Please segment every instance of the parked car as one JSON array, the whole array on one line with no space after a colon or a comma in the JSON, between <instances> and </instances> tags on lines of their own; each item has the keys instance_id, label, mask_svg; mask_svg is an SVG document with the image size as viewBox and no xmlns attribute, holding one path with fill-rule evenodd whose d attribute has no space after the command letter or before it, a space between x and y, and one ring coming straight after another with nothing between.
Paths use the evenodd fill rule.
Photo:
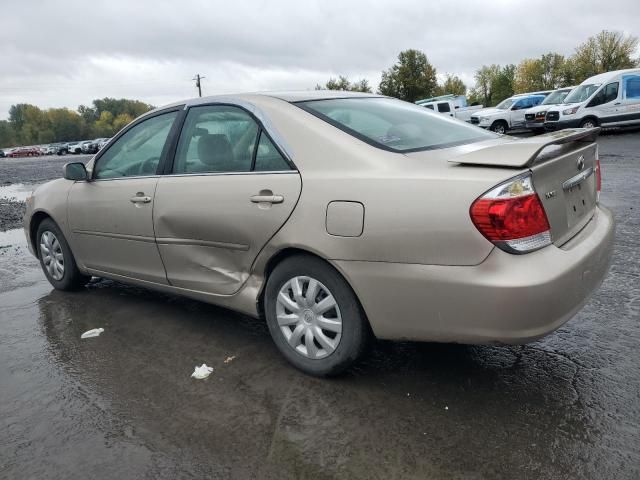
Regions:
<instances>
[{"instance_id":1,"label":"parked car","mask_svg":"<svg viewBox=\"0 0 640 480\"><path fill-rule=\"evenodd\" d=\"M41 152L39 148L30 146L31 147L20 147L14 148L8 156L11 157L25 157L40 156Z\"/></svg>"},{"instance_id":2,"label":"parked car","mask_svg":"<svg viewBox=\"0 0 640 480\"><path fill-rule=\"evenodd\" d=\"M67 143L59 143L54 145L55 149L55 154L59 156L69 153L69 144Z\"/></svg>"},{"instance_id":3,"label":"parked car","mask_svg":"<svg viewBox=\"0 0 640 480\"><path fill-rule=\"evenodd\" d=\"M482 105L467 106L467 100L465 96L461 95L446 95L442 96L436 97L415 102L416 104L435 111L442 114L456 118L463 121L470 122L473 114L483 109Z\"/></svg>"},{"instance_id":4,"label":"parked car","mask_svg":"<svg viewBox=\"0 0 640 480\"><path fill-rule=\"evenodd\" d=\"M471 117L471 123L490 130L500 134L504 134L510 129L525 127L525 111L541 103L545 98L544 93L537 93L533 94L525 94L515 95L500 102L496 107L484 109L474 113Z\"/></svg>"},{"instance_id":5,"label":"parked car","mask_svg":"<svg viewBox=\"0 0 640 480\"><path fill-rule=\"evenodd\" d=\"M360 358L371 335L379 338L472 343L526 343L559 328L581 308L606 275L612 252L614 225L611 212L599 204L600 171L595 140L599 130L573 130L519 140L494 134L402 101L369 94L320 91L202 97L152 111L127 126L85 166L80 162L66 164L63 178L39 186L26 202L25 231L30 250L38 257L48 281L59 290L79 289L93 275L196 298L265 319L277 348L297 368L314 375L336 374ZM557 144L564 148L538 156L545 147Z\"/></svg>"},{"instance_id":6,"label":"parked car","mask_svg":"<svg viewBox=\"0 0 640 480\"><path fill-rule=\"evenodd\" d=\"M82 154L91 154L97 152L97 145L91 140L87 141L85 141L80 144Z\"/></svg>"},{"instance_id":7,"label":"parked car","mask_svg":"<svg viewBox=\"0 0 640 480\"><path fill-rule=\"evenodd\" d=\"M81 144L83 142L72 142L68 144L68 153L74 154L78 154L82 153L82 149Z\"/></svg>"},{"instance_id":8,"label":"parked car","mask_svg":"<svg viewBox=\"0 0 640 480\"><path fill-rule=\"evenodd\" d=\"M565 98L564 104L551 108L547 112L544 125L546 130L551 131L574 127L591 128L596 126L609 127L626 126L640 124L640 69L627 69L604 73L591 77L583 82Z\"/></svg>"},{"instance_id":9,"label":"parked car","mask_svg":"<svg viewBox=\"0 0 640 480\"><path fill-rule=\"evenodd\" d=\"M98 144L98 151L105 147L111 139L109 138L103 138L105 139L101 139L101 140Z\"/></svg>"},{"instance_id":10,"label":"parked car","mask_svg":"<svg viewBox=\"0 0 640 480\"><path fill-rule=\"evenodd\" d=\"M57 148L53 145L48 145L43 147L42 148L43 154L46 155L52 155L56 154L57 150Z\"/></svg>"},{"instance_id":11,"label":"parked car","mask_svg":"<svg viewBox=\"0 0 640 480\"><path fill-rule=\"evenodd\" d=\"M544 122L547 110L552 106L558 105L563 103L566 97L571 91L575 87L571 86L558 89L550 94L537 106L530 109L525 112L525 127L537 133L545 132Z\"/></svg>"},{"instance_id":12,"label":"parked car","mask_svg":"<svg viewBox=\"0 0 640 480\"><path fill-rule=\"evenodd\" d=\"M1 149L0 150L0 158L2 158L6 157L5 151Z\"/></svg>"}]
</instances>

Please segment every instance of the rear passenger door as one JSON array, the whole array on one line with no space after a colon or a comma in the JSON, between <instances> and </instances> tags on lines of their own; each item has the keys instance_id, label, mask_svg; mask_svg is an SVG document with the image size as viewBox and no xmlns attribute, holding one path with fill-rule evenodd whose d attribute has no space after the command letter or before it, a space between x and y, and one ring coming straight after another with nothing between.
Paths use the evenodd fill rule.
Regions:
<instances>
[{"instance_id":1,"label":"rear passenger door","mask_svg":"<svg viewBox=\"0 0 640 480\"><path fill-rule=\"evenodd\" d=\"M222 295L232 294L239 290L249 276L252 263L261 249L284 223L297 203L301 189L300 175L291 162L276 145L259 122L244 109L233 105L206 105L193 107L188 110L179 138L171 171L159 179L154 204L154 225L157 242L170 284L178 287Z\"/></svg>"}]
</instances>

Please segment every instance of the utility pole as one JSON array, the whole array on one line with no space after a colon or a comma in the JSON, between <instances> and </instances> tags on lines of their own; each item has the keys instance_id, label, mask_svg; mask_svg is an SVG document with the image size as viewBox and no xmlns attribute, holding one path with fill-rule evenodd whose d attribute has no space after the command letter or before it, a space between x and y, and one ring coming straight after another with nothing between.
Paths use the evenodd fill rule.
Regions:
<instances>
[{"instance_id":1,"label":"utility pole","mask_svg":"<svg viewBox=\"0 0 640 480\"><path fill-rule=\"evenodd\" d=\"M201 84L201 80L207 77L202 76L201 78L200 74L196 74L196 76L191 80L195 80L196 82L196 87L198 88L199 96L200 97L202 97Z\"/></svg>"}]
</instances>

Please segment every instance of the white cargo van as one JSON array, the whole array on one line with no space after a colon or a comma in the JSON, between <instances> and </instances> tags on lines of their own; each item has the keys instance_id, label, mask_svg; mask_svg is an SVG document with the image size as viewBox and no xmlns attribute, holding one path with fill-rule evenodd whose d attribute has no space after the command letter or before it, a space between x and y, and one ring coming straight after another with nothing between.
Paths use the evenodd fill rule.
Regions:
<instances>
[{"instance_id":1,"label":"white cargo van","mask_svg":"<svg viewBox=\"0 0 640 480\"><path fill-rule=\"evenodd\" d=\"M544 124L545 130L550 131L576 127L589 128L597 126L608 127L616 127L640 124L640 69L628 69L609 72L590 77L573 90L565 99L563 104L551 108L547 111Z\"/></svg>"}]
</instances>

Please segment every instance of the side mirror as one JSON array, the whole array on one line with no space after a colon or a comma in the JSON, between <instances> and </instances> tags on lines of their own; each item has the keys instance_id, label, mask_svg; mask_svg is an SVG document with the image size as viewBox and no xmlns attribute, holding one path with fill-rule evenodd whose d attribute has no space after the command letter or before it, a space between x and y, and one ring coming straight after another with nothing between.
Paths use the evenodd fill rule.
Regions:
<instances>
[{"instance_id":1,"label":"side mirror","mask_svg":"<svg viewBox=\"0 0 640 480\"><path fill-rule=\"evenodd\" d=\"M86 181L88 178L87 172L85 166L82 162L72 162L64 165L63 170L63 175L65 179L75 181Z\"/></svg>"}]
</instances>

